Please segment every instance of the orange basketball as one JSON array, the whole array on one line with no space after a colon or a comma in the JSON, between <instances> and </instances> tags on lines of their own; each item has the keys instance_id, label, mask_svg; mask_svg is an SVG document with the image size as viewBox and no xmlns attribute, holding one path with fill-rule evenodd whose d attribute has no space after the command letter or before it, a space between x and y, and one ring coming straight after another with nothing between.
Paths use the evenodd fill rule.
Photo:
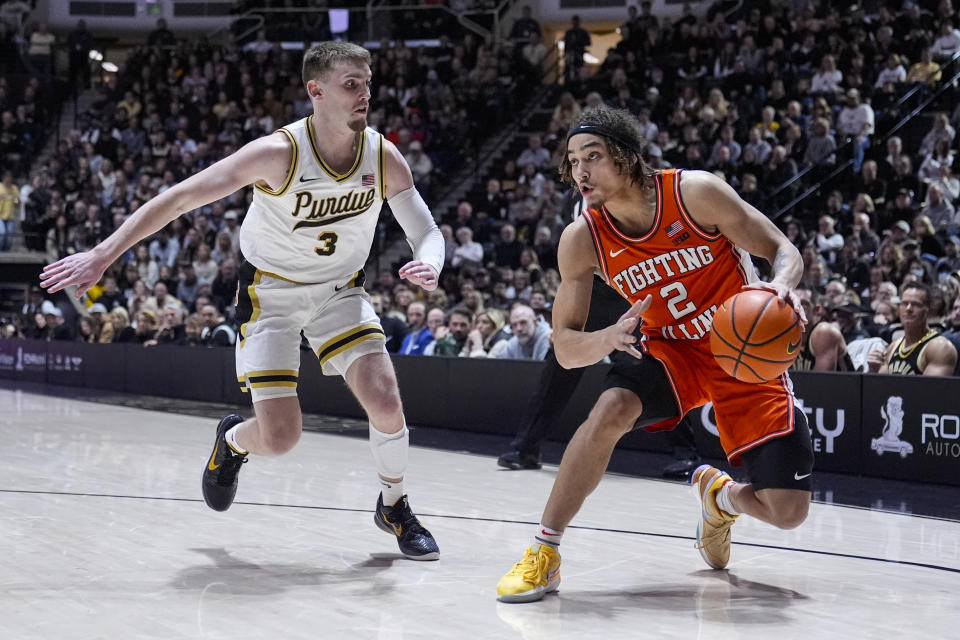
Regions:
<instances>
[{"instance_id":1,"label":"orange basketball","mask_svg":"<svg viewBox=\"0 0 960 640\"><path fill-rule=\"evenodd\" d=\"M711 349L719 365L730 375L744 382L759 383L777 378L789 368L798 354L803 327L798 315L789 304L782 303L773 292L761 290L747 290L733 296L724 302L713 317L710 338Z\"/></svg>"}]
</instances>

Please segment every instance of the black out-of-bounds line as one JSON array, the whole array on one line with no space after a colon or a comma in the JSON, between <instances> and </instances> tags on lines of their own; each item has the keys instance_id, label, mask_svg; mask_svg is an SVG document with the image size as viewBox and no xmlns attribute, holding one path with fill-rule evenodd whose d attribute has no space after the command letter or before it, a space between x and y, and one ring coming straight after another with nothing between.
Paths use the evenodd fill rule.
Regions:
<instances>
[{"instance_id":1,"label":"black out-of-bounds line","mask_svg":"<svg viewBox=\"0 0 960 640\"><path fill-rule=\"evenodd\" d=\"M732 542L732 544L740 546L783 551L789 551L833 557L845 558L916 567L960 574L960 569L925 563L888 559L861 555L747 542ZM10 493L88 497L97 497L142 500L188 502L201 502L201 499L187 498L94 493L39 490L0 489L0 493ZM579 525L568 525L569 529L615 533L681 540L695 540L694 536L689 536ZM237 501L233 504L249 506L260 506L356 513L373 513L371 509L352 508ZM421 514L423 517L538 526L538 522L486 517L439 514Z\"/></svg>"}]
</instances>

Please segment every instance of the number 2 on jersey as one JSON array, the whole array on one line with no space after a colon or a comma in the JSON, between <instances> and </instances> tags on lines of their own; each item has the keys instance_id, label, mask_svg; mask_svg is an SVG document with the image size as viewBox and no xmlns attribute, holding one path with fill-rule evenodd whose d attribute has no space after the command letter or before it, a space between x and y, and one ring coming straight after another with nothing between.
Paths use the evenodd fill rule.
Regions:
<instances>
[{"instance_id":1,"label":"number 2 on jersey","mask_svg":"<svg viewBox=\"0 0 960 640\"><path fill-rule=\"evenodd\" d=\"M315 248L315 252L319 255L326 256L333 254L336 249L336 244L338 240L338 235L333 232L324 232L317 237L318 241L323 244L320 246Z\"/></svg>"},{"instance_id":2,"label":"number 2 on jersey","mask_svg":"<svg viewBox=\"0 0 960 640\"><path fill-rule=\"evenodd\" d=\"M687 299L688 293L682 282L674 282L661 288L659 292L662 298L667 300L667 306L670 312L675 319L679 319L695 311L697 307L692 301L688 301L682 308L678 308L679 303Z\"/></svg>"}]
</instances>

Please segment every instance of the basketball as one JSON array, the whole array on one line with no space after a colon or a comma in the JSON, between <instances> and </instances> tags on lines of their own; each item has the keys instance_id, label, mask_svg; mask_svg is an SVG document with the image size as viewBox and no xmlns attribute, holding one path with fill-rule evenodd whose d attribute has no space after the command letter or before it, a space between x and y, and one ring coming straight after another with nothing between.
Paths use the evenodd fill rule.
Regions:
<instances>
[{"instance_id":1,"label":"basketball","mask_svg":"<svg viewBox=\"0 0 960 640\"><path fill-rule=\"evenodd\" d=\"M789 368L798 354L803 327L798 315L789 304L781 303L773 292L761 290L747 290L733 296L724 302L713 318L710 336L711 349L719 365L730 375L744 382L759 383L777 378Z\"/></svg>"}]
</instances>

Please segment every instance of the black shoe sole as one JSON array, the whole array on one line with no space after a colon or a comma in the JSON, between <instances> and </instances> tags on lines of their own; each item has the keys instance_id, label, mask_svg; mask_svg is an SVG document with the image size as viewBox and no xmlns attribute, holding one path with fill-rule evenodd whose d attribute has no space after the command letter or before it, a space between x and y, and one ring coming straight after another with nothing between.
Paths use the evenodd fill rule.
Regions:
<instances>
[{"instance_id":1,"label":"black shoe sole","mask_svg":"<svg viewBox=\"0 0 960 640\"><path fill-rule=\"evenodd\" d=\"M511 470L537 470L543 468L539 462L534 465L515 462L511 462L498 459L497 464L501 467Z\"/></svg>"}]
</instances>

